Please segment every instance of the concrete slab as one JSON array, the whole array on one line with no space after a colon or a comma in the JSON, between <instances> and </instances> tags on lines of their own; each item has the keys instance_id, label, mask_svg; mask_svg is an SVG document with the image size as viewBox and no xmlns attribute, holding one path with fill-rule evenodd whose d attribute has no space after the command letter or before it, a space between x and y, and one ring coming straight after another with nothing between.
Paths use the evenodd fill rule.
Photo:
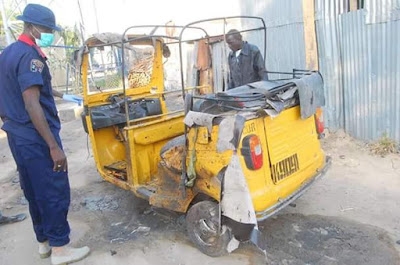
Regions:
<instances>
[{"instance_id":1,"label":"concrete slab","mask_svg":"<svg viewBox=\"0 0 400 265\"><path fill-rule=\"evenodd\" d=\"M76 119L79 119L82 112L83 112L83 108L82 104L80 107L77 103L68 102L61 100L57 100L56 103L59 117L62 123L72 121Z\"/></svg>"}]
</instances>

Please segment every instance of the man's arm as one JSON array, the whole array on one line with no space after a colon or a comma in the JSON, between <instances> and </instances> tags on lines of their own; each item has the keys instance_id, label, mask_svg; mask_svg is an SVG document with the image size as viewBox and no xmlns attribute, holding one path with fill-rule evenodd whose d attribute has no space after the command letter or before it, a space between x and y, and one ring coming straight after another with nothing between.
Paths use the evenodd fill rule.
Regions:
<instances>
[{"instance_id":1,"label":"man's arm","mask_svg":"<svg viewBox=\"0 0 400 265\"><path fill-rule=\"evenodd\" d=\"M63 93L56 91L58 90L52 89L52 92L53 96L61 98L63 98Z\"/></svg>"},{"instance_id":2,"label":"man's arm","mask_svg":"<svg viewBox=\"0 0 400 265\"><path fill-rule=\"evenodd\" d=\"M258 74L261 80L268 80L268 75L265 66L264 60L262 56L260 51L258 50L255 55L254 62L255 69L257 69Z\"/></svg>"},{"instance_id":3,"label":"man's arm","mask_svg":"<svg viewBox=\"0 0 400 265\"><path fill-rule=\"evenodd\" d=\"M54 89L52 89L52 92L53 96L58 97L64 100L72 102L77 103L80 105L82 104L83 100L84 99L80 96L69 94L64 94Z\"/></svg>"},{"instance_id":4,"label":"man's arm","mask_svg":"<svg viewBox=\"0 0 400 265\"><path fill-rule=\"evenodd\" d=\"M50 129L42 108L39 101L40 95L40 90L39 86L32 86L25 90L22 94L26 109L36 129L43 138L47 144L50 150L50 154L52 159L54 163L53 171L67 171L67 162L66 157L63 151L62 151L54 137L54 136Z\"/></svg>"}]
</instances>

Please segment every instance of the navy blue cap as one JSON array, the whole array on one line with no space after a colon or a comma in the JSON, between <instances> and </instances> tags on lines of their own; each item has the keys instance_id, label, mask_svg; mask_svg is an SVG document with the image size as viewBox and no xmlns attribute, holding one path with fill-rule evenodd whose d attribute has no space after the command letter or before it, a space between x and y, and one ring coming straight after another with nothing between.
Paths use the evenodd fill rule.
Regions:
<instances>
[{"instance_id":1,"label":"navy blue cap","mask_svg":"<svg viewBox=\"0 0 400 265\"><path fill-rule=\"evenodd\" d=\"M22 15L18 16L17 15L17 19L22 21L36 25L42 26L48 28L58 31L61 31L62 29L56 25L54 13L48 8L44 6L37 4L28 4L25 8Z\"/></svg>"}]
</instances>

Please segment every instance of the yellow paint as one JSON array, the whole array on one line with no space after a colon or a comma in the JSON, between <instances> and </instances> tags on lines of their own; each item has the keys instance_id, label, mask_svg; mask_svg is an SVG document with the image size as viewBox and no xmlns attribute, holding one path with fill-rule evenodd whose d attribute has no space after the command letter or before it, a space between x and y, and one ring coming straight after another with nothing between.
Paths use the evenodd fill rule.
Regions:
<instances>
[{"instance_id":1,"label":"yellow paint","mask_svg":"<svg viewBox=\"0 0 400 265\"><path fill-rule=\"evenodd\" d=\"M277 117L273 119L270 117L253 119L246 122L243 132L242 139L248 135L254 134L259 137L263 147L263 167L258 170L249 170L240 151L238 151L242 168L248 184L256 211L263 211L295 191L303 183L316 174L318 170L324 166L325 156L321 149L316 130L314 117L305 120L301 120L299 107L294 107L283 112ZM198 138L196 144L190 143L189 150L196 149L196 155L197 161L196 170L198 174L204 178L208 176L216 176L223 168L229 164L232 153L232 151L227 151L223 153L217 153L216 147L218 136L218 126L214 126L211 135L211 140L207 146ZM271 175L270 163L274 164L294 154L297 153L299 160L299 170L295 173L282 180L278 184L273 182ZM194 132L190 131L189 140ZM240 143L239 150L242 147Z\"/></svg>"},{"instance_id":2,"label":"yellow paint","mask_svg":"<svg viewBox=\"0 0 400 265\"><path fill-rule=\"evenodd\" d=\"M97 168L101 176L106 180L122 188L132 190L137 196L144 197L137 192L139 187L153 188L156 192L149 199L149 203L177 211L185 212L191 201L198 193L203 193L219 201L221 194L221 183L218 177L222 169L229 165L233 151L218 153L216 148L218 139L218 125L213 126L211 133L206 127L198 127L198 137L194 137L195 129L188 130L188 154L195 149L196 159L195 169L197 177L194 187L186 190L186 196L181 192L180 173L171 173L161 164L160 150L167 142L184 133L183 113L179 112L168 115L159 115L146 120L140 119L132 122L123 128L119 128L115 126L93 130L90 115L86 116L87 125ZM258 136L262 145L263 157L263 167L257 170L248 169L241 151L242 144L240 142L238 153L241 164L253 201L254 206L256 211L262 211L290 195L306 181L316 174L324 165L325 157L321 149L317 136L314 117L301 121L299 107L295 107L284 111L277 118L259 117L246 121L242 137L253 134ZM162 43L157 41L152 77L149 85L138 89L127 89L127 95L135 98L148 97L159 97L162 102L162 108L163 114L168 113L161 95L164 91L163 84L163 73L161 53ZM87 78L88 59L86 54L83 60L82 75L84 95L84 104L87 109L104 104L109 96L117 91L90 95L87 93L88 89ZM271 175L271 166L294 155L298 157L299 167L296 172L279 181L274 181ZM127 168L127 181L120 180L104 167L120 161L126 162ZM157 94L150 93L151 87L157 87ZM186 161L188 166L189 160L189 154Z\"/></svg>"}]
</instances>

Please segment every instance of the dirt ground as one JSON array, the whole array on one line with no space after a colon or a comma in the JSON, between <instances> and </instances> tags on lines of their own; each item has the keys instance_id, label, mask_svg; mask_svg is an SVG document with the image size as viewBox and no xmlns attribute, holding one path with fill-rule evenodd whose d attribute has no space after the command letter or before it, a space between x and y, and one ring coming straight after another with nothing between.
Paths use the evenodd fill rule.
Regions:
<instances>
[{"instance_id":1,"label":"dirt ground","mask_svg":"<svg viewBox=\"0 0 400 265\"><path fill-rule=\"evenodd\" d=\"M88 152L88 140L79 120L63 123L62 137L69 163L72 198L69 217L72 233L72 245L89 245L93 251L86 260L76 263L77 265L120 264L208 264L333 264L368 264L373 265L400 264L400 246L395 243L400 237L400 155L390 155L384 158L370 155L365 145L341 133L331 134L323 142L324 149L333 159L333 164L327 175L315 185L302 197L296 201L296 207L289 207L272 218L260 223L260 229L268 245L268 253L266 258L249 245L245 245L228 256L217 258L211 258L202 254L193 246L185 232L185 221L183 216L151 208L146 201L136 198L132 193L117 188L101 179L95 168L93 157ZM33 265L51 264L49 260L40 260L35 242L30 219L23 222L0 227L0 265L26 264ZM20 190L15 166L8 148L5 135L0 133L0 208L6 216L22 212L28 213L27 205Z\"/></svg>"}]
</instances>

